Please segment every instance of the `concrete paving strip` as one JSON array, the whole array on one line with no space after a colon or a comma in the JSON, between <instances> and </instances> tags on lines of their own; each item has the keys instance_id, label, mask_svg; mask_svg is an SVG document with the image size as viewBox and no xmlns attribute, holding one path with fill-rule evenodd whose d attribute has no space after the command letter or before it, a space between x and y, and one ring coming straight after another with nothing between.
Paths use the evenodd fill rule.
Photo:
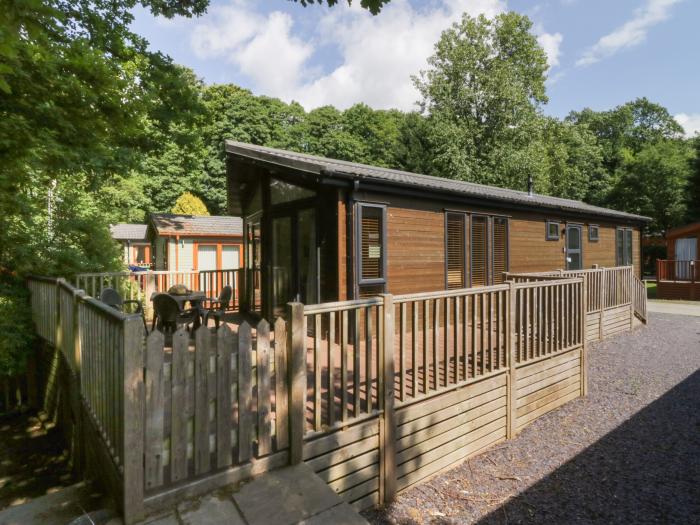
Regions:
<instances>
[{"instance_id":1,"label":"concrete paving strip","mask_svg":"<svg viewBox=\"0 0 700 525\"><path fill-rule=\"evenodd\" d=\"M671 314L679 315L696 316L700 317L700 301L696 304L684 302L667 301L649 300L647 304L647 309L651 312Z\"/></svg>"}]
</instances>

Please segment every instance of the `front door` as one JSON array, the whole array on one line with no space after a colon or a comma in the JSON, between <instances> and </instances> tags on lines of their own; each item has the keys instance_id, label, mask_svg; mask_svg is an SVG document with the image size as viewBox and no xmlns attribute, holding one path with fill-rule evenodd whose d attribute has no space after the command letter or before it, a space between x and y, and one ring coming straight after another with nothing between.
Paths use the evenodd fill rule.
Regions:
<instances>
[{"instance_id":1,"label":"front door","mask_svg":"<svg viewBox=\"0 0 700 525\"><path fill-rule=\"evenodd\" d=\"M245 259L244 263L246 275L245 279L246 295L249 310L260 315L261 311L262 288L261 290L262 278L261 274L262 266L262 256L261 249L262 245L261 230L261 214L259 213L252 216L246 220L245 229Z\"/></svg>"},{"instance_id":2,"label":"front door","mask_svg":"<svg viewBox=\"0 0 700 525\"><path fill-rule=\"evenodd\" d=\"M582 225L567 225L566 230L566 270L581 270L583 267L582 252Z\"/></svg>"}]
</instances>

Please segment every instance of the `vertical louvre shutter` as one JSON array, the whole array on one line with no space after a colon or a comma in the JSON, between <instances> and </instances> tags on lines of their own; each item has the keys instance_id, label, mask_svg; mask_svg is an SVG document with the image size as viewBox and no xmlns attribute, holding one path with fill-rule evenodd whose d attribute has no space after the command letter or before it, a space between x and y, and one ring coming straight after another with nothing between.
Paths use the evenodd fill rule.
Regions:
<instances>
[{"instance_id":1,"label":"vertical louvre shutter","mask_svg":"<svg viewBox=\"0 0 700 525\"><path fill-rule=\"evenodd\" d=\"M487 240L488 234L487 217L473 216L471 222L471 264L472 286L485 286L487 283L488 244Z\"/></svg>"},{"instance_id":2,"label":"vertical louvre shutter","mask_svg":"<svg viewBox=\"0 0 700 525\"><path fill-rule=\"evenodd\" d=\"M382 242L381 210L374 208L366 207L362 209L361 225L362 241L361 249L362 263L362 279L378 279L382 278L382 259L384 256Z\"/></svg>"},{"instance_id":3,"label":"vertical louvre shutter","mask_svg":"<svg viewBox=\"0 0 700 525\"><path fill-rule=\"evenodd\" d=\"M503 272L508 271L507 264L508 259L507 248L507 219L501 218L493 218L493 284L499 284L503 283Z\"/></svg>"},{"instance_id":4,"label":"vertical louvre shutter","mask_svg":"<svg viewBox=\"0 0 700 525\"><path fill-rule=\"evenodd\" d=\"M465 287L465 215L451 213L447 215L447 230L446 234L447 238L446 242L447 246L447 289L456 289Z\"/></svg>"}]
</instances>

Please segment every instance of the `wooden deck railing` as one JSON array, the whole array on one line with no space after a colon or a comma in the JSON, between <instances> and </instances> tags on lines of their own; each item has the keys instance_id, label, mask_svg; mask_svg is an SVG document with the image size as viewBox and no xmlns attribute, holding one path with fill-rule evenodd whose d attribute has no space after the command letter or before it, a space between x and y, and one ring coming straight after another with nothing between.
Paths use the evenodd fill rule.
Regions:
<instances>
[{"instance_id":1,"label":"wooden deck railing","mask_svg":"<svg viewBox=\"0 0 700 525\"><path fill-rule=\"evenodd\" d=\"M77 288L85 290L88 295L98 298L104 288L114 288L126 299L143 301L145 307L149 306L152 293L166 292L172 285L181 284L194 291L202 291L208 297L217 297L225 286L232 286L233 293L230 310L238 310L239 306L240 281L241 269L228 269L230 270L173 271L112 272L92 273L77 274L75 282Z\"/></svg>"},{"instance_id":2,"label":"wooden deck railing","mask_svg":"<svg viewBox=\"0 0 700 525\"><path fill-rule=\"evenodd\" d=\"M556 277L479 288L397 296L387 295L361 300L305 306L294 302L288 306L286 318L250 326L201 327L193 334L182 330L170 335L154 331L145 338L141 319L116 312L58 279L29 279L37 331L45 341L60 348L74 375L86 419L85 448L94 451L91 462L111 486L129 524L146 514L176 504L184 497L197 495L286 464L304 461L344 499L358 508L392 500L395 494L427 476L516 433L536 417L586 392L586 279Z\"/></svg>"},{"instance_id":3,"label":"wooden deck railing","mask_svg":"<svg viewBox=\"0 0 700 525\"><path fill-rule=\"evenodd\" d=\"M657 260L657 281L689 282L692 283L700 282L700 260Z\"/></svg>"},{"instance_id":4,"label":"wooden deck railing","mask_svg":"<svg viewBox=\"0 0 700 525\"><path fill-rule=\"evenodd\" d=\"M542 281L560 278L581 277L586 281L586 306L590 323L596 318L599 325L599 332L602 338L604 334L605 311L617 311L626 306L633 308L633 315L637 315L645 323L647 319L647 301L644 283L636 277L632 265L623 267L599 268L571 271L560 270L551 272L529 273L505 273L504 278L513 280L517 282L531 282Z\"/></svg>"}]
</instances>

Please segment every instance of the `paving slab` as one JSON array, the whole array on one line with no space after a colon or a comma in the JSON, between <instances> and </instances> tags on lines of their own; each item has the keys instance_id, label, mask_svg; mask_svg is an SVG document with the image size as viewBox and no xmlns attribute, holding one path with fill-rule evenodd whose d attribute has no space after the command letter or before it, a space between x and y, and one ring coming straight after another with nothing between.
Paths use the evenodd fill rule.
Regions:
<instances>
[{"instance_id":1,"label":"paving slab","mask_svg":"<svg viewBox=\"0 0 700 525\"><path fill-rule=\"evenodd\" d=\"M360 515L348 504L344 502L338 505L300 522L299 525L368 525L368 522Z\"/></svg>"},{"instance_id":2,"label":"paving slab","mask_svg":"<svg viewBox=\"0 0 700 525\"><path fill-rule=\"evenodd\" d=\"M249 525L288 525L298 523L339 505L343 502L338 495L305 464L301 464L269 472L244 485L233 497L238 507Z\"/></svg>"},{"instance_id":3,"label":"paving slab","mask_svg":"<svg viewBox=\"0 0 700 525\"><path fill-rule=\"evenodd\" d=\"M685 302L650 300L647 303L647 309L651 312L664 313L677 315L700 316L700 301L696 304Z\"/></svg>"},{"instance_id":4,"label":"paving slab","mask_svg":"<svg viewBox=\"0 0 700 525\"><path fill-rule=\"evenodd\" d=\"M87 518L87 513L93 513L98 509L102 509L106 504L104 496L89 483L81 482L44 496L35 499L25 504L7 508L0 512L0 525L65 525L81 517ZM105 509L99 511L99 520L104 523L112 512Z\"/></svg>"},{"instance_id":5,"label":"paving slab","mask_svg":"<svg viewBox=\"0 0 700 525\"><path fill-rule=\"evenodd\" d=\"M228 495L219 493L210 495L200 499L193 503L192 502L181 504L178 508L178 514L183 525L247 525L243 519Z\"/></svg>"}]
</instances>

